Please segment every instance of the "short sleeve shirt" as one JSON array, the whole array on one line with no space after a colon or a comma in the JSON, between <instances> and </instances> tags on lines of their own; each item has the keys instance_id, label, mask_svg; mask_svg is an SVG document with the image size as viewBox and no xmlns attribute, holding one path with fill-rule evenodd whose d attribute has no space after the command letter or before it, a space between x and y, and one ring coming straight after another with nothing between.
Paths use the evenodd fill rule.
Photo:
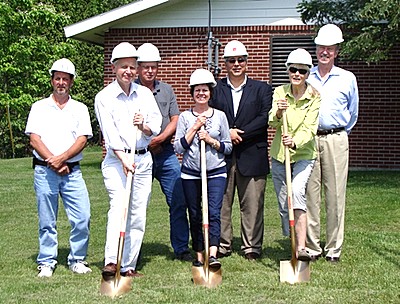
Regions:
<instances>
[{"instance_id":1,"label":"short sleeve shirt","mask_svg":"<svg viewBox=\"0 0 400 304\"><path fill-rule=\"evenodd\" d=\"M68 101L64 108L60 109L56 104L51 96L34 103L31 108L26 127L25 132L28 136L33 133L39 135L46 146L53 155L59 155L63 153L71 147L79 136L83 136L92 137L92 131L89 113L86 105L71 98ZM69 162L80 161L82 158L82 152L67 161ZM41 159L37 152L33 151L34 156Z\"/></svg>"}]
</instances>

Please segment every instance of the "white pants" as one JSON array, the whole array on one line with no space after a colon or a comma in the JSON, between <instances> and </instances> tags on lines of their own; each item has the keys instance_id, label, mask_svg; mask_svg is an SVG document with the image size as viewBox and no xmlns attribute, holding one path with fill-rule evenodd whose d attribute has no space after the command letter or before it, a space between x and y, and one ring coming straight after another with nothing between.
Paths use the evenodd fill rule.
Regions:
<instances>
[{"instance_id":1,"label":"white pants","mask_svg":"<svg viewBox=\"0 0 400 304\"><path fill-rule=\"evenodd\" d=\"M128 212L124 247L121 268L121 272L125 272L131 269L135 270L145 230L146 218L146 210L150 199L152 180L152 158L150 152L140 155L135 155L136 170L134 174L129 207ZM102 164L102 170L105 186L108 192L110 201L110 207L108 213L108 218L105 251L105 266L109 263L117 263L117 258L118 246L123 204L125 199L126 175L124 174L122 164L113 154L109 153L106 156Z\"/></svg>"}]
</instances>

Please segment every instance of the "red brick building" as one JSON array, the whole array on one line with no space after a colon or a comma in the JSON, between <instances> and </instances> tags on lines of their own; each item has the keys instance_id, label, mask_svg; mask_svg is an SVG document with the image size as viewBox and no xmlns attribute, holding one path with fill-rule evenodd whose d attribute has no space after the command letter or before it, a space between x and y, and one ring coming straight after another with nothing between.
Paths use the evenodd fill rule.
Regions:
<instances>
[{"instance_id":1,"label":"red brick building","mask_svg":"<svg viewBox=\"0 0 400 304\"><path fill-rule=\"evenodd\" d=\"M245 25L250 19L240 21L241 25L232 25L226 20L219 22L227 26L168 26L157 25L150 27L146 25L140 11L119 19L110 25L96 26L86 31L66 31L66 36L104 45L104 85L113 80L109 61L113 47L122 41L128 41L137 47L146 42L151 42L159 48L162 59L159 71L159 79L169 83L174 87L181 110L191 107L191 102L188 85L190 75L193 70L200 67L207 68L208 49L207 36L209 28L222 45L219 54L221 59L223 47L232 39L238 39L246 45L249 54L248 75L252 78L268 82L275 87L286 81L283 77L284 63L289 52L298 47L306 47L312 54L314 48L313 39L315 33L311 25L280 25L273 22L267 25ZM348 62L338 59L337 66L351 70L357 77L359 88L360 105L358 122L350 135L350 167L355 168L384 169L400 169L400 46L393 50L388 61L369 65L363 62ZM182 2L191 7L192 1L172 1L183 6ZM222 60L220 66L222 71L219 77L224 77L225 71ZM95 35L96 30L103 33L100 41ZM135 13L138 17L137 27L133 26ZM173 16L170 10L166 10L165 14ZM161 15L158 10L152 15ZM196 19L187 22L196 24ZM151 10L147 16L151 21ZM169 2L160 0L148 2ZM244 3L253 1L242 1L236 3ZM254 1L256 3L267 1ZM69 29L74 29L77 24Z\"/></svg>"}]
</instances>

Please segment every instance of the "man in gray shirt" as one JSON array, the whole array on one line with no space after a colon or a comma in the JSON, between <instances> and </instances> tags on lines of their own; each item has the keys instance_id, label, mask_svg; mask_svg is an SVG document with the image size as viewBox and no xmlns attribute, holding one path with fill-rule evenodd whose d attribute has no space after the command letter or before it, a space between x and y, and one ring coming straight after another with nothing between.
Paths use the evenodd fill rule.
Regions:
<instances>
[{"instance_id":1,"label":"man in gray shirt","mask_svg":"<svg viewBox=\"0 0 400 304\"><path fill-rule=\"evenodd\" d=\"M187 215L187 207L184 199L182 186L180 176L180 164L174 151L171 140L175 132L178 119L180 112L177 104L176 97L171 86L163 82L156 80L158 69L158 65L161 60L157 47L150 43L145 43L138 48L139 57L138 60L138 78L136 82L147 87L153 92L162 116L162 124L160 134L152 139L149 145L153 158L153 175L159 182L169 207L170 221L170 238L176 259L187 261L193 260L188 246L189 238L189 231Z\"/></svg>"}]
</instances>

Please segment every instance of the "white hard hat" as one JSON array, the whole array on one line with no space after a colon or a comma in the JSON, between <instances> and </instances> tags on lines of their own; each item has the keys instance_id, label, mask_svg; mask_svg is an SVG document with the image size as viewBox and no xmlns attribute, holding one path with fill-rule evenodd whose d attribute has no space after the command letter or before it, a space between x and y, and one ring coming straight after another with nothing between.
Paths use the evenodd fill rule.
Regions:
<instances>
[{"instance_id":1,"label":"white hard hat","mask_svg":"<svg viewBox=\"0 0 400 304\"><path fill-rule=\"evenodd\" d=\"M315 44L320 45L326 46L330 46L338 44L344 41L341 29L337 26L333 24L328 24L323 26L319 29L317 37L314 40Z\"/></svg>"},{"instance_id":2,"label":"white hard hat","mask_svg":"<svg viewBox=\"0 0 400 304\"><path fill-rule=\"evenodd\" d=\"M75 67L73 63L68 59L64 58L63 58L54 62L49 72L52 75L54 71L64 72L70 74L74 77L76 76Z\"/></svg>"},{"instance_id":3,"label":"white hard hat","mask_svg":"<svg viewBox=\"0 0 400 304\"><path fill-rule=\"evenodd\" d=\"M237 40L233 40L229 42L228 42L224 49L224 53L223 57L225 58L229 57L242 56L248 56L248 54L245 46L244 45L244 44Z\"/></svg>"},{"instance_id":4,"label":"white hard hat","mask_svg":"<svg viewBox=\"0 0 400 304\"><path fill-rule=\"evenodd\" d=\"M144 43L137 49L138 57L137 61L140 62L156 62L161 61L161 59L158 48L154 45L150 43Z\"/></svg>"},{"instance_id":5,"label":"white hard hat","mask_svg":"<svg viewBox=\"0 0 400 304\"><path fill-rule=\"evenodd\" d=\"M190 82L189 86L193 86L201 84L206 84L210 83L214 88L216 85L217 84L213 75L211 72L205 69L196 69L191 75L190 80Z\"/></svg>"},{"instance_id":6,"label":"white hard hat","mask_svg":"<svg viewBox=\"0 0 400 304\"><path fill-rule=\"evenodd\" d=\"M290 64L303 64L308 66L311 68L313 67L312 60L312 58L309 52L306 50L302 48L298 48L298 49L293 50L288 56L286 63L285 62L286 67L289 67Z\"/></svg>"},{"instance_id":7,"label":"white hard hat","mask_svg":"<svg viewBox=\"0 0 400 304\"><path fill-rule=\"evenodd\" d=\"M115 46L112 52L111 60L110 61L111 63L115 62L115 60L122 58L129 58L134 57L132 58L137 58L138 56L136 49L133 45L127 42L122 42Z\"/></svg>"}]
</instances>

